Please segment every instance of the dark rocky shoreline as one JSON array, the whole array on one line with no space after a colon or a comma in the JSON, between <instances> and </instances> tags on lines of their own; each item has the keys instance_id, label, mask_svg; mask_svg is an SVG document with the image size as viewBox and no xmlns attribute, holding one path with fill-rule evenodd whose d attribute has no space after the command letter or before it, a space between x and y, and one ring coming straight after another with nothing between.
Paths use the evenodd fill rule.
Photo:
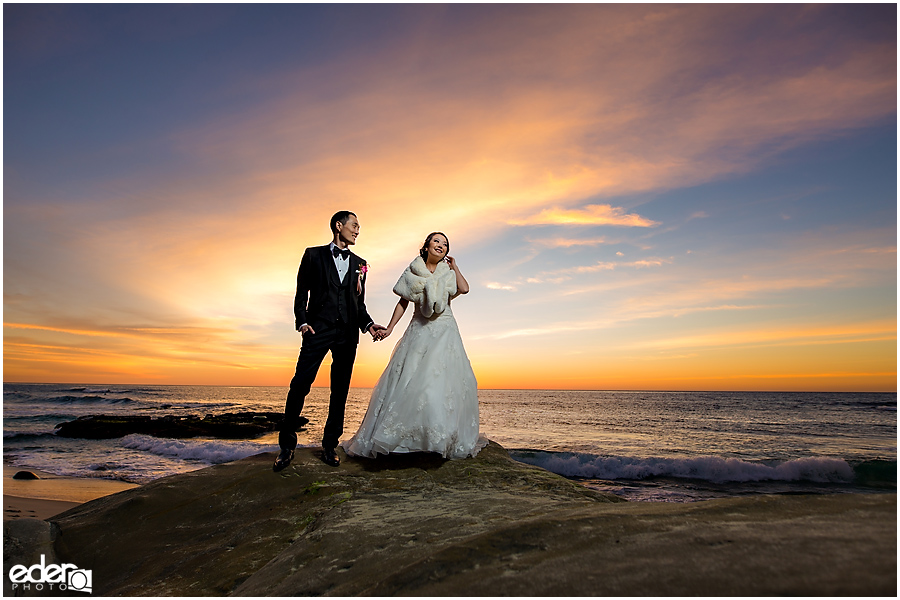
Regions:
<instances>
[{"instance_id":1,"label":"dark rocky shoreline","mask_svg":"<svg viewBox=\"0 0 900 600\"><path fill-rule=\"evenodd\" d=\"M165 438L215 437L225 439L244 439L253 438L278 429L283 419L283 412L235 412L201 417L193 415L138 416L124 415L92 415L59 424L55 427L57 435L62 437L88 439L106 439L122 437L131 434L142 434ZM300 416L300 426L305 425L309 420Z\"/></svg>"}]
</instances>

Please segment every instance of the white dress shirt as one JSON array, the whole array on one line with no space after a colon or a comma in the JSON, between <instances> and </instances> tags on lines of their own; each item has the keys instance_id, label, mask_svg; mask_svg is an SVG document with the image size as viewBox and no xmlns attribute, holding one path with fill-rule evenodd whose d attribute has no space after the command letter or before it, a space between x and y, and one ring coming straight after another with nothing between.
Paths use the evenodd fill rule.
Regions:
<instances>
[{"instance_id":1,"label":"white dress shirt","mask_svg":"<svg viewBox=\"0 0 900 600\"><path fill-rule=\"evenodd\" d=\"M345 276L349 268L349 254L346 258L340 254L333 256L334 263L337 269L340 281L343 282ZM338 248L334 242L331 242L329 251L333 254L334 252L334 248Z\"/></svg>"}]
</instances>

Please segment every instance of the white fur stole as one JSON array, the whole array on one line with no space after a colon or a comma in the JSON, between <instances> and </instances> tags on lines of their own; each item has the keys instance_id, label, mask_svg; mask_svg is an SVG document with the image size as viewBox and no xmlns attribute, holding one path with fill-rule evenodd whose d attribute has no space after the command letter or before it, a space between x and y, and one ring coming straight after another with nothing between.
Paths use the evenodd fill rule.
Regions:
<instances>
[{"instance_id":1,"label":"white fur stole","mask_svg":"<svg viewBox=\"0 0 900 600\"><path fill-rule=\"evenodd\" d=\"M414 303L418 306L422 315L428 318L435 314L440 314L445 310L450 299L457 294L456 273L443 261L439 262L434 273L430 272L421 256L417 256L402 274L393 290L397 295Z\"/></svg>"}]
</instances>

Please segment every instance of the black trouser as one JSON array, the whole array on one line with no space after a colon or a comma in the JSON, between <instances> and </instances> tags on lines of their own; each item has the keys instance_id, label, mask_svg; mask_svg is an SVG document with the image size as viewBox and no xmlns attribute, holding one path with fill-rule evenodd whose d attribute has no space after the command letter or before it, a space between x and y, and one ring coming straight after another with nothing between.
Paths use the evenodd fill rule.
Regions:
<instances>
[{"instance_id":1,"label":"black trouser","mask_svg":"<svg viewBox=\"0 0 900 600\"><path fill-rule=\"evenodd\" d=\"M320 328L315 334L304 335L294 377L291 381L285 407L284 421L279 436L279 445L284 449L294 449L297 445L296 430L299 424L299 417L305 401L323 360L328 351L332 351L332 357L329 410L322 441L323 448L335 449L343 432L344 413L359 339L342 324Z\"/></svg>"}]
</instances>

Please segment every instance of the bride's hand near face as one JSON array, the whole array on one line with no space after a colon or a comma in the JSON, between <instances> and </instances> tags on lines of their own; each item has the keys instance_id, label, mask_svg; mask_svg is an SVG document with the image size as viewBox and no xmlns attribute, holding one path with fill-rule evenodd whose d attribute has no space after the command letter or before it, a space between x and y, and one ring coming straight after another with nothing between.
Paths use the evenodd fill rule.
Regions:
<instances>
[{"instance_id":1,"label":"bride's hand near face","mask_svg":"<svg viewBox=\"0 0 900 600\"><path fill-rule=\"evenodd\" d=\"M447 255L446 260L451 270L455 271L457 283L457 294L466 294L470 291L469 285L461 273L454 258Z\"/></svg>"}]
</instances>

